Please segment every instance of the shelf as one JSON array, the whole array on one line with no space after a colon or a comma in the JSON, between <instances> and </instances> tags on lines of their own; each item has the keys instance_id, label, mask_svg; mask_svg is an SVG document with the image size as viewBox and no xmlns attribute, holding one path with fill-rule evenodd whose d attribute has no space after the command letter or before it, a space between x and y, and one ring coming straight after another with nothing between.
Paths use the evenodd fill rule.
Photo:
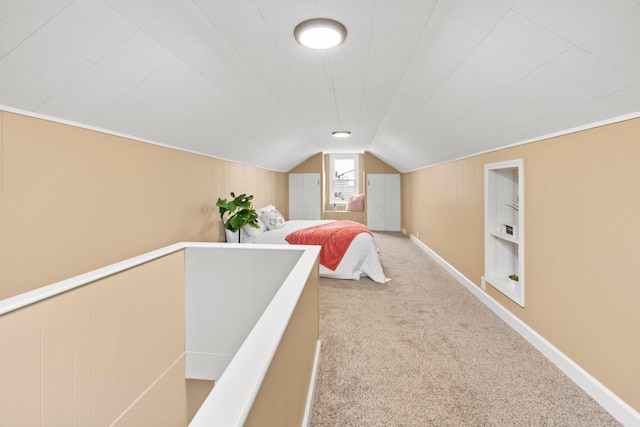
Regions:
<instances>
[{"instance_id":1,"label":"shelf","mask_svg":"<svg viewBox=\"0 0 640 427\"><path fill-rule=\"evenodd\" d=\"M490 232L489 234L494 237L500 239L516 244L520 244L518 238L516 238L510 235L502 233L496 232Z\"/></svg>"},{"instance_id":2,"label":"shelf","mask_svg":"<svg viewBox=\"0 0 640 427\"><path fill-rule=\"evenodd\" d=\"M524 305L524 160L514 160L505 162L485 164L485 267L484 276L489 284L520 305ZM507 278L513 274L518 275L519 279L515 284Z\"/></svg>"},{"instance_id":3,"label":"shelf","mask_svg":"<svg viewBox=\"0 0 640 427\"><path fill-rule=\"evenodd\" d=\"M513 286L507 278L491 277L484 277L485 281L498 290L513 300L517 300L520 299L520 287Z\"/></svg>"}]
</instances>

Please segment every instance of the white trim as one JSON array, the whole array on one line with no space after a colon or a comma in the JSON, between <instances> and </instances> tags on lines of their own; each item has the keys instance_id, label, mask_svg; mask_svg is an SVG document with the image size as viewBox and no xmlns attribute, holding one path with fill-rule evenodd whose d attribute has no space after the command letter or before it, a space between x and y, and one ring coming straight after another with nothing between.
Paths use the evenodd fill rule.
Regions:
<instances>
[{"instance_id":1,"label":"white trim","mask_svg":"<svg viewBox=\"0 0 640 427\"><path fill-rule=\"evenodd\" d=\"M409 173L450 163L506 149L518 146L541 141L582 131L617 123L638 118L640 118L640 111L620 116L575 127L527 139L513 143L481 151L468 155L432 164L425 165L420 167L405 171L401 173Z\"/></svg>"},{"instance_id":2,"label":"white trim","mask_svg":"<svg viewBox=\"0 0 640 427\"><path fill-rule=\"evenodd\" d=\"M316 385L317 380L317 376L320 358L321 348L321 342L322 341L318 340L311 379L306 403L306 407L302 425L304 427L309 427L310 425L312 413L313 403Z\"/></svg>"},{"instance_id":3,"label":"white trim","mask_svg":"<svg viewBox=\"0 0 640 427\"><path fill-rule=\"evenodd\" d=\"M0 111L5 111L11 113L18 114L57 123L73 126L79 128L98 132L128 139L135 141L153 145L178 151L188 153L199 155L206 157L259 168L275 172L280 172L285 173L288 171L282 170L270 169L266 167L235 160L215 156L205 153L155 141L143 138L90 125L50 116L20 109L2 104L0 104Z\"/></svg>"},{"instance_id":4,"label":"white trim","mask_svg":"<svg viewBox=\"0 0 640 427\"><path fill-rule=\"evenodd\" d=\"M353 194L356 195L362 192L362 189L360 173L360 153L331 153L329 156L329 175L328 179L329 185L329 203L333 206L347 206L347 200L335 200L335 188L334 186L335 182L334 178L335 170L335 160L352 160L354 164L354 168L353 172L354 178L354 186L355 190Z\"/></svg>"},{"instance_id":5,"label":"white trim","mask_svg":"<svg viewBox=\"0 0 640 427\"><path fill-rule=\"evenodd\" d=\"M171 253L179 251L185 248L187 243L178 243L156 250L119 262L67 279L26 292L0 301L0 315L13 311L73 289L109 276Z\"/></svg>"},{"instance_id":6,"label":"white trim","mask_svg":"<svg viewBox=\"0 0 640 427\"><path fill-rule=\"evenodd\" d=\"M525 257L524 251L525 245L525 226L524 159L484 164L484 241L485 259L484 270L487 280L498 290L521 306L525 307L525 292L526 278L524 261ZM499 207L510 202L515 202L520 206L516 213L518 230L511 239L501 235L496 235L496 221L499 216ZM515 272L519 277L515 288L510 289L506 283L507 276L514 273L513 269L509 271L499 270L498 265L513 265L514 261L518 264ZM515 260L508 260L510 256L500 254L496 247L498 242L506 240L515 245ZM503 171L517 169L517 182L514 183L511 179L499 179ZM503 200L505 189L509 194L507 200ZM514 190L516 190L516 200L512 199Z\"/></svg>"},{"instance_id":7,"label":"white trim","mask_svg":"<svg viewBox=\"0 0 640 427\"><path fill-rule=\"evenodd\" d=\"M186 362L197 366L185 366L185 373L197 372L194 378L219 379L189 425L193 427L214 425L229 426L240 426L244 424L265 377L310 275L317 269L320 246L294 245L244 244L193 242L181 242L134 257L96 270L0 301L0 315L38 302L161 257L184 250L185 259L192 256L193 248L218 250L217 261L224 261L219 252L250 251L259 256L261 251L289 252L297 255L294 265L288 265L281 276L285 280L276 282L277 289L264 310L257 314L257 320L233 356L219 352L207 354L193 351L188 340L185 341ZM194 268L185 261L185 301L189 289L199 281L209 283L207 275L187 274L187 268ZM318 340L312 375L315 376L310 383L314 388L321 344ZM189 313L185 313L185 337L194 336L189 330ZM237 253L227 254L232 259L239 259ZM204 368L206 376L202 377L197 368ZM311 404L309 400L305 409L310 412ZM309 391L308 399L313 399L313 392ZM256 266L256 258L252 264ZM273 265L266 265L272 269Z\"/></svg>"},{"instance_id":8,"label":"white trim","mask_svg":"<svg viewBox=\"0 0 640 427\"><path fill-rule=\"evenodd\" d=\"M189 248L208 248L245 249L249 246L242 244L217 242L213 243L203 242L180 242L155 250L100 268L29 291L15 296L0 300L0 316L57 295L96 281L169 254ZM282 250L288 246L256 244L255 248L267 248L271 250Z\"/></svg>"},{"instance_id":9,"label":"white trim","mask_svg":"<svg viewBox=\"0 0 640 427\"><path fill-rule=\"evenodd\" d=\"M81 123L24 110L2 104L0 104L0 111L4 111L64 124L112 135L179 151L189 153L200 155L207 157L236 163L254 167L259 167L270 171L287 173L288 171L272 169L256 165L219 157L204 153L154 141ZM556 137L604 126L638 118L640 118L640 111L616 117L544 135L485 150L468 155L432 164L429 164L405 171L395 168L401 173L409 173L445 164L450 163L517 146L536 142ZM323 154L339 154L339 152L323 152ZM314 156L309 155L303 162ZM363 152L353 152L360 154Z\"/></svg>"},{"instance_id":10,"label":"white trim","mask_svg":"<svg viewBox=\"0 0 640 427\"><path fill-rule=\"evenodd\" d=\"M490 309L537 349L561 370L582 389L602 406L614 417L625 426L640 425L640 414L577 364L525 323L501 305L494 299L483 291L471 281L412 234L410 237L413 242L436 261L466 288Z\"/></svg>"},{"instance_id":11,"label":"white trim","mask_svg":"<svg viewBox=\"0 0 640 427\"><path fill-rule=\"evenodd\" d=\"M247 248L247 245L236 243L210 242L179 242L116 263L47 285L23 293L15 296L0 300L0 316L27 306L44 300L87 284L104 278L164 256L188 248ZM256 249L286 250L289 246L276 245L254 244L250 246Z\"/></svg>"},{"instance_id":12,"label":"white trim","mask_svg":"<svg viewBox=\"0 0 640 427\"><path fill-rule=\"evenodd\" d=\"M244 425L294 311L319 256L320 246L297 245L296 250L303 250L301 256L251 331L238 350L220 378L189 424L190 427L214 426L237 427ZM287 245L257 245L235 244L239 247L257 246L270 249L280 247L293 248Z\"/></svg>"}]
</instances>

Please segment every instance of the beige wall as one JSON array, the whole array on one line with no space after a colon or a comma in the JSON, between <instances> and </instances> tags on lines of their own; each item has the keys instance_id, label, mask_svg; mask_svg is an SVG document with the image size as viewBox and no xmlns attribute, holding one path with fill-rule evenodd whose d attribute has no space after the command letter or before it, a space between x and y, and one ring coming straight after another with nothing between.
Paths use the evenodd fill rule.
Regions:
<instances>
[{"instance_id":1,"label":"beige wall","mask_svg":"<svg viewBox=\"0 0 640 427\"><path fill-rule=\"evenodd\" d=\"M291 173L321 173L323 168L323 157L322 153L319 153L313 156L312 156L288 172Z\"/></svg>"},{"instance_id":2,"label":"beige wall","mask_svg":"<svg viewBox=\"0 0 640 427\"><path fill-rule=\"evenodd\" d=\"M400 172L377 157L369 152L365 152L363 157L364 159L364 171L367 175L369 173L376 174L396 174L400 173Z\"/></svg>"},{"instance_id":3,"label":"beige wall","mask_svg":"<svg viewBox=\"0 0 640 427\"><path fill-rule=\"evenodd\" d=\"M187 424L187 413L184 359L184 252L177 252L13 312L0 316L0 412L3 426L92 426L114 425L119 427L148 425L161 426L178 426Z\"/></svg>"},{"instance_id":4,"label":"beige wall","mask_svg":"<svg viewBox=\"0 0 640 427\"><path fill-rule=\"evenodd\" d=\"M217 197L228 197L230 192L254 194L254 206L273 203L284 212L288 211L288 181L286 173L275 172L163 147L45 120L0 111L0 299L5 298L179 241L223 241L224 236L215 205Z\"/></svg>"},{"instance_id":5,"label":"beige wall","mask_svg":"<svg viewBox=\"0 0 640 427\"><path fill-rule=\"evenodd\" d=\"M525 246L526 306L522 308L488 285L489 294L634 408L640 411L640 368L640 340L637 332L640 316L637 306L640 296L636 270L640 238L640 199L638 195L640 147L640 118L494 152L409 173L402 175L402 223L409 233L415 235L478 286L484 269L483 238L483 168L485 163L522 158L525 162Z\"/></svg>"}]
</instances>

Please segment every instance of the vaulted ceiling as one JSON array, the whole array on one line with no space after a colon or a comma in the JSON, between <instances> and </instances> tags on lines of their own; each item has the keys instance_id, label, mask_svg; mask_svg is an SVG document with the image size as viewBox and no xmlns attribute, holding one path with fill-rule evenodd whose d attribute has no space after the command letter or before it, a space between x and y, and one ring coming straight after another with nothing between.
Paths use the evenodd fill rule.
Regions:
<instances>
[{"instance_id":1,"label":"vaulted ceiling","mask_svg":"<svg viewBox=\"0 0 640 427\"><path fill-rule=\"evenodd\" d=\"M403 172L600 121L640 112L640 0L77 0L0 0L0 104L12 109L65 120L187 150L285 172L317 152L352 152L369 151ZM291 35L298 22L315 17L328 17L342 22L348 30L347 42L329 51L317 51L299 46ZM331 132L342 128L353 133L348 140L333 139Z\"/></svg>"}]
</instances>

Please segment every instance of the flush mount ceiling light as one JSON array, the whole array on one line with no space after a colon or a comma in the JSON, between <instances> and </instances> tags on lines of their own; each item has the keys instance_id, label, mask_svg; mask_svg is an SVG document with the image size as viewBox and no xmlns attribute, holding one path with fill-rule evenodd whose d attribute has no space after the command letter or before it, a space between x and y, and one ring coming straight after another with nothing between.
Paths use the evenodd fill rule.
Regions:
<instances>
[{"instance_id":1,"label":"flush mount ceiling light","mask_svg":"<svg viewBox=\"0 0 640 427\"><path fill-rule=\"evenodd\" d=\"M335 131L331 133L333 134L332 135L337 138L346 138L350 136L352 132L348 131Z\"/></svg>"},{"instance_id":2,"label":"flush mount ceiling light","mask_svg":"<svg viewBox=\"0 0 640 427\"><path fill-rule=\"evenodd\" d=\"M302 45L314 49L328 49L336 46L340 44L346 39L347 31L344 25L334 20L325 18L316 18L304 21L297 25L294 30L294 35L297 42Z\"/></svg>"}]
</instances>

